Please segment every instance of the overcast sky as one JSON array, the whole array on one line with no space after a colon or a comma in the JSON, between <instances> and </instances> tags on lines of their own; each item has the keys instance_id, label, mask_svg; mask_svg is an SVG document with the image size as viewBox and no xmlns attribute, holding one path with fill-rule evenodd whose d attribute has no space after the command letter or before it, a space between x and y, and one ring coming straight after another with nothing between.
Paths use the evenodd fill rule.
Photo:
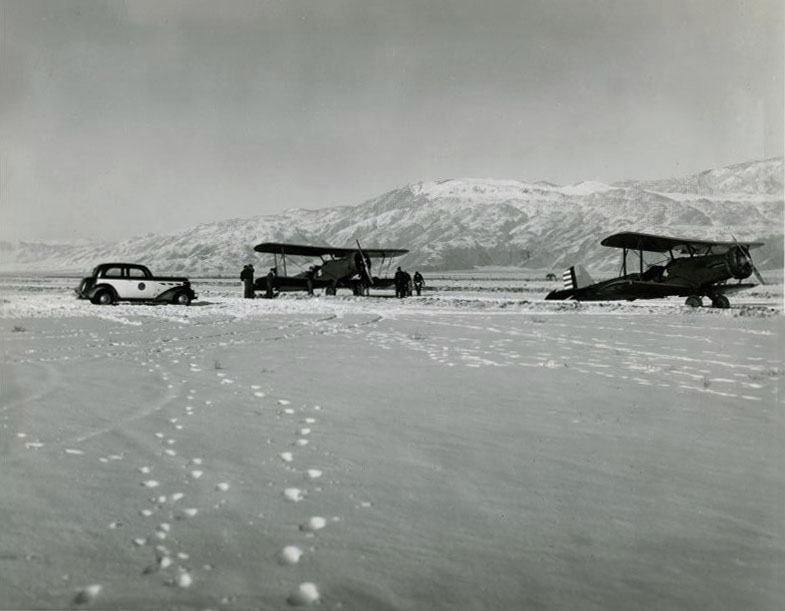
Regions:
<instances>
[{"instance_id":1,"label":"overcast sky","mask_svg":"<svg viewBox=\"0 0 785 611\"><path fill-rule=\"evenodd\" d=\"M722 165L783 155L783 4L781 0L605 0L563 1L502 0L212 1L0 1L0 239L122 239L143 233L175 230L207 221L277 212L287 208L355 205L406 183L452 177L505 178L560 183L674 177Z\"/></svg>"}]
</instances>

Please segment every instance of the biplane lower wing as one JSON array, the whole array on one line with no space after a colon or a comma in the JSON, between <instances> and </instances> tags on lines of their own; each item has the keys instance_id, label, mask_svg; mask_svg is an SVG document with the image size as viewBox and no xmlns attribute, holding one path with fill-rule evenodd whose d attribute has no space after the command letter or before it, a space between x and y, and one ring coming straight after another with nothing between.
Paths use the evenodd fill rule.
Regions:
<instances>
[{"instance_id":1,"label":"biplane lower wing","mask_svg":"<svg viewBox=\"0 0 785 611\"><path fill-rule=\"evenodd\" d=\"M300 291L308 290L309 286L309 281L306 277L298 276L292 276L280 277L276 276L272 282L272 289L283 292ZM310 280L312 289L326 288L332 286L332 281L318 278L314 278ZM256 290L264 291L267 287L267 277L261 277L256 280L255 285Z\"/></svg>"},{"instance_id":2,"label":"biplane lower wing","mask_svg":"<svg viewBox=\"0 0 785 611\"><path fill-rule=\"evenodd\" d=\"M301 275L296 276L276 276L272 281L272 289L279 292L291 292L335 288L348 288L356 291L365 288L361 279L354 278L337 280L317 277L309 279ZM387 289L394 285L394 278L386 278L374 277L372 289ZM261 277L255 280L255 289L259 291L265 291L267 288L267 277Z\"/></svg>"}]
</instances>

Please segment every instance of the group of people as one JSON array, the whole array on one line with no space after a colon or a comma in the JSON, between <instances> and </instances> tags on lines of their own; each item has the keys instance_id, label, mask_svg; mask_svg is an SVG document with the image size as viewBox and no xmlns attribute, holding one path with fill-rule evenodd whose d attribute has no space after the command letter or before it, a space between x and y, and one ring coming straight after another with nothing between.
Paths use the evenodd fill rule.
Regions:
<instances>
[{"instance_id":1,"label":"group of people","mask_svg":"<svg viewBox=\"0 0 785 611\"><path fill-rule=\"evenodd\" d=\"M396 297L403 298L412 295L412 287L415 290L417 295L420 296L423 287L425 283L422 274L418 271L416 271L413 277L407 272L398 267L394 277L394 281L396 290Z\"/></svg>"},{"instance_id":2,"label":"group of people","mask_svg":"<svg viewBox=\"0 0 785 611\"><path fill-rule=\"evenodd\" d=\"M251 299L255 298L254 287L254 267L250 264L246 264L243 269L240 275L240 279L242 280L244 289L244 298ZM265 297L270 298L274 297L274 280L277 274L277 268L271 268L267 274L266 283L266 292Z\"/></svg>"}]
</instances>

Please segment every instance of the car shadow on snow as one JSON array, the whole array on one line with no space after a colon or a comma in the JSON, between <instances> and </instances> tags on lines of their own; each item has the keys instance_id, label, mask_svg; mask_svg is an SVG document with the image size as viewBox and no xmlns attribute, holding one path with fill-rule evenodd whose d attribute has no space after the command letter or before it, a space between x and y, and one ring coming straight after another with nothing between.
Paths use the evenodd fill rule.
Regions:
<instances>
[{"instance_id":1,"label":"car shadow on snow","mask_svg":"<svg viewBox=\"0 0 785 611\"><path fill-rule=\"evenodd\" d=\"M111 305L118 305L130 307L157 307L155 308L176 306L179 304L174 304L167 302L135 302L120 301ZM179 307L202 307L216 305L217 302L212 302L204 300L199 301L193 301L188 305Z\"/></svg>"}]
</instances>

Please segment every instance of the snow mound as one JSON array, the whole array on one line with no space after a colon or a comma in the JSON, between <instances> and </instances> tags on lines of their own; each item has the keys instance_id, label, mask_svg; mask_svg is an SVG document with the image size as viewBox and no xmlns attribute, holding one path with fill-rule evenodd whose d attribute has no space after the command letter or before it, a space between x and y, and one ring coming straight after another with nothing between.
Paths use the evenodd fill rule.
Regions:
<instances>
[{"instance_id":1,"label":"snow mound","mask_svg":"<svg viewBox=\"0 0 785 611\"><path fill-rule=\"evenodd\" d=\"M286 565L293 565L298 563L300 559L303 554L302 550L296 546L285 546L279 555L279 563Z\"/></svg>"},{"instance_id":2,"label":"snow mound","mask_svg":"<svg viewBox=\"0 0 785 611\"><path fill-rule=\"evenodd\" d=\"M314 583L308 582L300 584L296 590L286 599L288 603L293 606L304 606L319 602L320 596L317 587Z\"/></svg>"}]
</instances>

